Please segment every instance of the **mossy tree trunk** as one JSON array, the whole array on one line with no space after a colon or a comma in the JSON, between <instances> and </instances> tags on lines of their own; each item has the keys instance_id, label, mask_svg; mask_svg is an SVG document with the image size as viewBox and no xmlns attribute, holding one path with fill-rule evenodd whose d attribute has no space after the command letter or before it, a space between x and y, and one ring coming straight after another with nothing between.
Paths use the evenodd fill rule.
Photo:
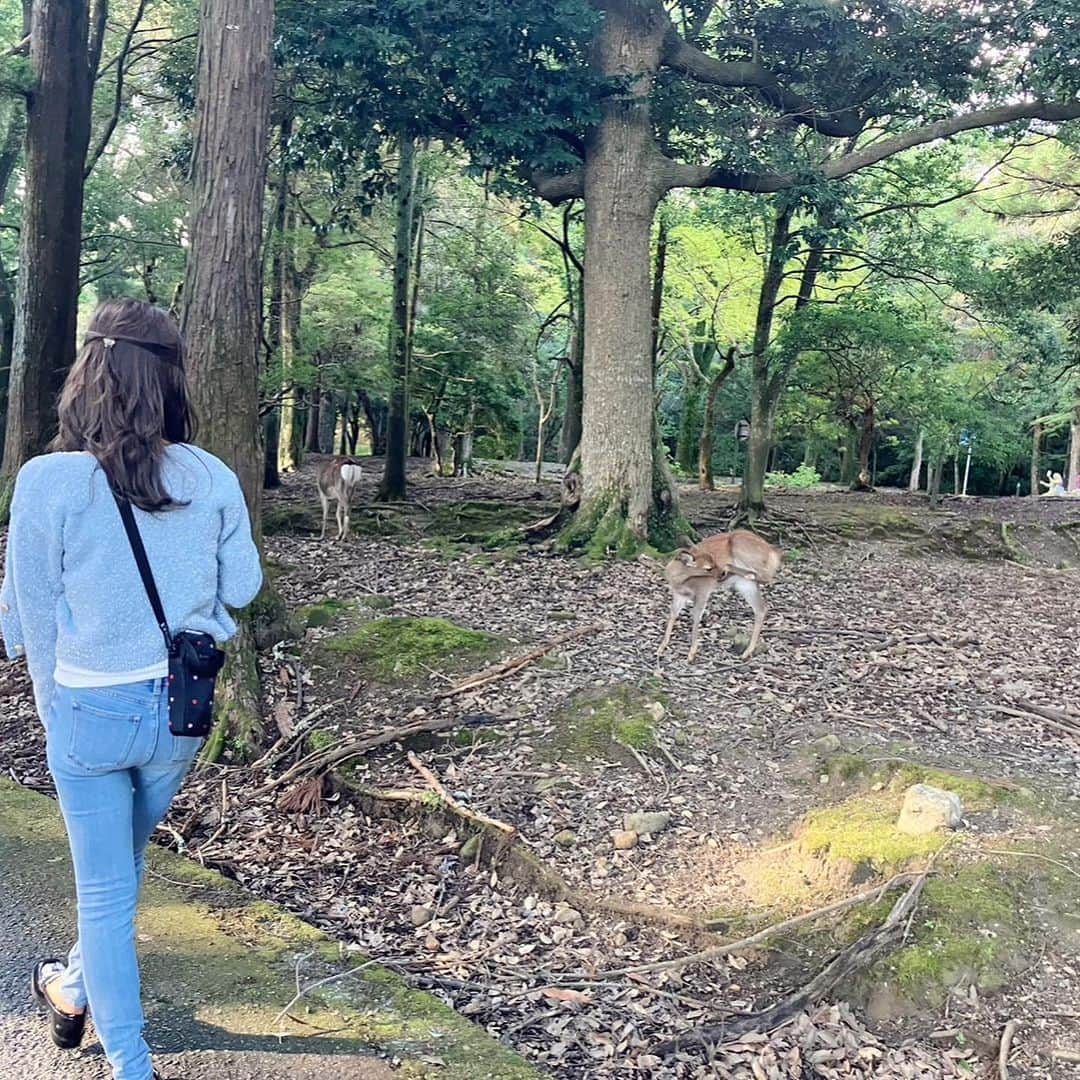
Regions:
<instances>
[{"instance_id":1,"label":"mossy tree trunk","mask_svg":"<svg viewBox=\"0 0 1080 1080\"><path fill-rule=\"evenodd\" d=\"M262 318L262 221L272 77L273 3L269 0L202 0L199 27L198 72L192 169L191 245L184 290L183 324L193 398L201 420L201 442L234 469L241 483L257 537L261 539L260 514L264 461L258 403L259 350ZM219 684L217 729L208 746L208 756L219 756L227 740L243 755L262 738L254 614L245 613ZM254 607L269 606L264 596Z\"/></svg>"}]
</instances>

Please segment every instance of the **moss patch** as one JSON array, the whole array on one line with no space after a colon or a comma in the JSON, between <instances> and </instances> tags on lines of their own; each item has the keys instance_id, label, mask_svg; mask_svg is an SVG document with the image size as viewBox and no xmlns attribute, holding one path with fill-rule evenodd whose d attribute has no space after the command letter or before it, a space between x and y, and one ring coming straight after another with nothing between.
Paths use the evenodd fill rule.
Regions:
<instances>
[{"instance_id":1,"label":"moss patch","mask_svg":"<svg viewBox=\"0 0 1080 1080\"><path fill-rule=\"evenodd\" d=\"M1005 867L982 862L958 867L943 867L924 887L911 933L904 946L879 963L863 981L860 995L879 1018L939 1009L953 988L974 985L983 992L999 989L1023 966L1028 938L1021 900L1024 884ZM845 925L852 938L883 921L896 896L853 915Z\"/></svg>"},{"instance_id":2,"label":"moss patch","mask_svg":"<svg viewBox=\"0 0 1080 1080\"><path fill-rule=\"evenodd\" d=\"M895 826L902 801L895 792L858 796L841 804L812 811L805 817L799 833L800 845L809 853L821 853L832 859L841 859L857 865L868 864L882 874L902 868L914 860L928 856L941 849L948 837L940 831L920 836L909 836L898 831Z\"/></svg>"},{"instance_id":3,"label":"moss patch","mask_svg":"<svg viewBox=\"0 0 1080 1080\"><path fill-rule=\"evenodd\" d=\"M478 546L488 550L520 544L524 538L521 526L547 515L551 507L545 503L532 503L528 504L472 501L463 501L436 507L428 520L426 530L432 546L444 548L448 545Z\"/></svg>"},{"instance_id":4,"label":"moss patch","mask_svg":"<svg viewBox=\"0 0 1080 1080\"><path fill-rule=\"evenodd\" d=\"M334 598L327 598L313 604L300 608L298 614L307 628L315 628L328 626L344 613L353 607L352 603Z\"/></svg>"},{"instance_id":5,"label":"moss patch","mask_svg":"<svg viewBox=\"0 0 1080 1080\"><path fill-rule=\"evenodd\" d=\"M628 747L645 754L656 746L656 721L648 706L662 703L658 695L646 693L635 686L619 685L577 694L557 715L555 732L546 748L551 758L571 758L579 762L595 759L633 761L633 755L626 752Z\"/></svg>"},{"instance_id":6,"label":"moss patch","mask_svg":"<svg viewBox=\"0 0 1080 1080\"><path fill-rule=\"evenodd\" d=\"M409 678L435 668L443 669L464 661L474 661L491 656L500 649L501 639L485 632L467 629L440 618L387 617L370 621L351 634L326 641L325 648L330 652L355 657L365 674L374 680L395 681Z\"/></svg>"}]
</instances>

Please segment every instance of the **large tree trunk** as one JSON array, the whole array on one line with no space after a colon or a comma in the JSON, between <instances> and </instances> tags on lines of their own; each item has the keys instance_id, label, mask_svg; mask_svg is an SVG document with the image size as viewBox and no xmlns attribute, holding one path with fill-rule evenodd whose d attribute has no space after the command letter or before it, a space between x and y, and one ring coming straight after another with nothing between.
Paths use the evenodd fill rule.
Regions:
<instances>
[{"instance_id":1,"label":"large tree trunk","mask_svg":"<svg viewBox=\"0 0 1080 1080\"><path fill-rule=\"evenodd\" d=\"M45 450L56 431L56 398L75 356L85 161L90 135L94 65L89 42L89 16L87 0L33 0L31 8L30 63L35 82L28 95L24 184L16 306L3 467L4 482L0 513L6 519L14 477L26 460Z\"/></svg>"},{"instance_id":2,"label":"large tree trunk","mask_svg":"<svg viewBox=\"0 0 1080 1080\"><path fill-rule=\"evenodd\" d=\"M594 46L594 62L602 75L632 80L623 94L609 96L602 105L602 118L588 138L584 174L586 219L584 400L581 448L582 503L566 537L572 543L588 542L597 551L613 548L626 555L650 537L658 546L673 543L677 509L670 479L654 452L654 427L650 260L651 223L663 187L646 100L664 36L662 20L649 21L635 0L610 0L602 5L606 15Z\"/></svg>"},{"instance_id":3,"label":"large tree trunk","mask_svg":"<svg viewBox=\"0 0 1080 1080\"><path fill-rule=\"evenodd\" d=\"M10 271L0 259L0 455L5 441L9 386L13 354L15 311L14 271ZM0 204L6 200L10 182L20 158L26 127L26 111L22 102L16 101L10 105L8 124L3 146L0 150Z\"/></svg>"},{"instance_id":4,"label":"large tree trunk","mask_svg":"<svg viewBox=\"0 0 1080 1080\"><path fill-rule=\"evenodd\" d=\"M1033 425L1032 450L1030 472L1031 487L1030 492L1032 498L1038 498L1040 493L1041 460L1041 444L1043 433L1042 423L1036 422Z\"/></svg>"},{"instance_id":5,"label":"large tree trunk","mask_svg":"<svg viewBox=\"0 0 1080 1080\"><path fill-rule=\"evenodd\" d=\"M920 428L918 431L915 445L913 462L909 478L908 490L911 492L916 492L920 490L920 480L923 460L924 438L925 438L924 431Z\"/></svg>"},{"instance_id":6,"label":"large tree trunk","mask_svg":"<svg viewBox=\"0 0 1080 1080\"><path fill-rule=\"evenodd\" d=\"M406 493L406 463L408 455L410 323L409 317L414 240L413 229L416 180L415 141L411 135L402 133L399 139L399 165L396 202L396 221L393 301L390 341L391 390L389 408L386 457L383 477L378 490L378 499L387 501L402 500Z\"/></svg>"},{"instance_id":7,"label":"large tree trunk","mask_svg":"<svg viewBox=\"0 0 1080 1080\"><path fill-rule=\"evenodd\" d=\"M194 402L200 418L200 441L237 472L257 535L261 539L260 510L264 461L258 405L259 348L262 313L262 220L266 166L266 142L272 87L271 51L274 16L272 0L203 0L200 15L196 115L192 164L191 247L184 290L185 305L183 323ZM270 607L264 595L241 624L217 693L218 721L206 753L211 759L220 755L228 737L243 753L257 742L261 733L254 611L264 612Z\"/></svg>"}]
</instances>

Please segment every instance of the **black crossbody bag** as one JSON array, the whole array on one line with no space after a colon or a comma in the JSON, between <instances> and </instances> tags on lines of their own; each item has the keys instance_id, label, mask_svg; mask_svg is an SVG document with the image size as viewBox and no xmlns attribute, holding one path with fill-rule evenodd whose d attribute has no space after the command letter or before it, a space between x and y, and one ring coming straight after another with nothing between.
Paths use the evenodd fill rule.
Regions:
<instances>
[{"instance_id":1,"label":"black crossbody bag","mask_svg":"<svg viewBox=\"0 0 1080 1080\"><path fill-rule=\"evenodd\" d=\"M149 601L165 642L168 658L169 727L173 735L197 738L205 738L213 727L213 701L216 678L226 658L209 634L190 631L171 634L130 502L114 493L126 533Z\"/></svg>"}]
</instances>

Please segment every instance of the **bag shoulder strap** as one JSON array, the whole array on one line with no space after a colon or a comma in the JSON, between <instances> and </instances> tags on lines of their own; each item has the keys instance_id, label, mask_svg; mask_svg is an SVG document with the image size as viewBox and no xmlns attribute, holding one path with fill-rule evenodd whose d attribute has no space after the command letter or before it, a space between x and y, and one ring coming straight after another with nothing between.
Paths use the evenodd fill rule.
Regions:
<instances>
[{"instance_id":1,"label":"bag shoulder strap","mask_svg":"<svg viewBox=\"0 0 1080 1080\"><path fill-rule=\"evenodd\" d=\"M167 651L171 653L173 645L172 637L148 559L130 502L114 492L114 496L141 579L156 620L165 642Z\"/></svg>"}]
</instances>

